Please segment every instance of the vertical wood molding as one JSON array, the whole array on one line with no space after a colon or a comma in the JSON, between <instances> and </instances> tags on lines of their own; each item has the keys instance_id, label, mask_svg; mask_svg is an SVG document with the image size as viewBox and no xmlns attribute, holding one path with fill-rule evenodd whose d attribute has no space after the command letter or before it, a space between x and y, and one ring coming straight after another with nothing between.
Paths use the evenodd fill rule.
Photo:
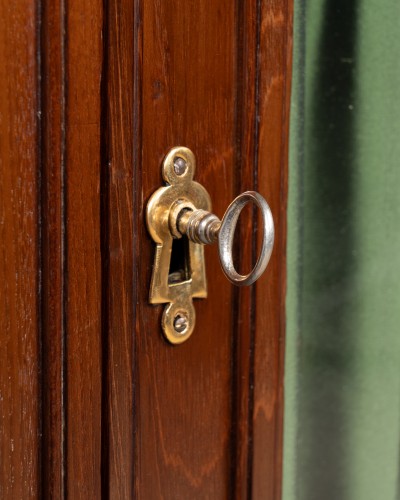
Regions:
<instances>
[{"instance_id":1,"label":"vertical wood molding","mask_svg":"<svg viewBox=\"0 0 400 500\"><path fill-rule=\"evenodd\" d=\"M254 287L234 288L235 298L232 321L233 327L232 334L234 377L232 381L233 415L232 433L234 442L232 476L232 496L237 499L250 498L252 485L252 445L253 441L251 415L253 401L251 384L253 376L254 360ZM258 3L253 0L243 2L239 0L237 4L237 75L236 134L235 195L247 190L256 189L256 167L255 156L257 139L256 134L257 98L257 38L259 27ZM253 261L253 230L254 218L248 209L243 215L247 217L239 226L240 238L235 241L235 251L242 270L250 271Z\"/></svg>"},{"instance_id":2,"label":"vertical wood molding","mask_svg":"<svg viewBox=\"0 0 400 500\"><path fill-rule=\"evenodd\" d=\"M134 7L131 0L108 0L107 7L104 39L105 43L105 56L103 78L103 152L102 156L103 168L102 188L103 194L102 225L102 238L104 267L103 290L104 365L104 376L103 418L106 423L103 427L103 494L108 498L117 499L133 498L134 451L133 374L134 315L136 284L134 277L136 267L132 249L135 243L134 220L136 214L134 208L134 165L133 161L134 147L133 113L134 37Z\"/></svg>"},{"instance_id":3,"label":"vertical wood molding","mask_svg":"<svg viewBox=\"0 0 400 500\"><path fill-rule=\"evenodd\" d=\"M0 270L0 420L0 497L4 499L27 498L37 498L40 493L40 386L39 382L40 362L40 329L39 316L40 300L39 243L40 233L39 188L40 182L39 169L40 149L38 145L39 133L37 81L38 76L37 3L26 0L17 3L0 0L0 138L0 235L1 247Z\"/></svg>"},{"instance_id":4,"label":"vertical wood molding","mask_svg":"<svg viewBox=\"0 0 400 500\"><path fill-rule=\"evenodd\" d=\"M236 438L235 498L261 498L278 500L281 496L283 394L283 365L285 324L286 218L288 133L288 115L290 96L292 7L291 0L267 2L260 0L250 0L246 2L239 2L238 47L238 70L237 172L239 172L237 193L250 189L258 190L268 201L273 213L276 232L275 245L272 257L265 274L251 289L240 289L237 293L237 341L235 349L237 372L234 388L236 414L234 422L234 434ZM247 224L241 227L241 244L237 251L243 269L250 269L255 261L258 247L251 235L258 223L258 216L255 212Z\"/></svg>"},{"instance_id":5,"label":"vertical wood molding","mask_svg":"<svg viewBox=\"0 0 400 500\"><path fill-rule=\"evenodd\" d=\"M78 0L69 0L66 6L67 43L66 48L66 79L67 83L66 110L66 173L65 178L66 200L66 270L67 274L66 293L66 357L67 361L66 410L67 442L67 495L72 498L101 498L101 397L102 391L101 374L101 281L100 222L100 182L101 160L100 156L101 118L101 79L103 59L102 31L103 27L103 4L101 0L82 2Z\"/></svg>"},{"instance_id":6,"label":"vertical wood molding","mask_svg":"<svg viewBox=\"0 0 400 500\"><path fill-rule=\"evenodd\" d=\"M64 1L43 0L41 8L41 99L42 119L41 136L42 158L41 172L42 250L42 306L41 313L42 335L42 408L43 422L42 431L43 439L42 472L43 495L47 498L65 498L65 440L66 436L65 419L65 387L66 383L65 362L65 320L65 282L66 278L65 265L65 251L66 247L65 234L65 193L64 189L65 175L65 100L66 96L65 67L65 8Z\"/></svg>"},{"instance_id":7,"label":"vertical wood molding","mask_svg":"<svg viewBox=\"0 0 400 500\"><path fill-rule=\"evenodd\" d=\"M42 0L40 29L41 39L41 85L42 125L41 134L42 156L42 259L41 263L43 296L41 313L43 370L42 375L43 454L42 463L43 494L50 497L99 498L101 489L101 400L102 394L101 371L101 279L100 228L100 171L101 98L100 89L103 60L102 32L103 6L100 0L86 3Z\"/></svg>"},{"instance_id":8,"label":"vertical wood molding","mask_svg":"<svg viewBox=\"0 0 400 500\"><path fill-rule=\"evenodd\" d=\"M257 183L259 191L266 197L273 213L275 224L275 246L268 269L266 278L256 283L255 294L254 385L254 399L252 412L253 444L252 498L281 499L282 465L283 413L283 385L285 321L286 267L286 223L288 140L291 70L293 4L291 0L276 0L272 1L260 0L260 32L258 54L259 63L258 110L259 123L257 157Z\"/></svg>"}]
</instances>

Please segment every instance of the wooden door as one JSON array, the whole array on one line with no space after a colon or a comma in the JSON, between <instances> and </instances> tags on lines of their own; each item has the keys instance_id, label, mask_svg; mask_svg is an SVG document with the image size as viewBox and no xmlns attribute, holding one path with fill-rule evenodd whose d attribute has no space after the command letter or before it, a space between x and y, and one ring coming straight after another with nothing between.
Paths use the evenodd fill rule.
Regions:
<instances>
[{"instance_id":1,"label":"wooden door","mask_svg":"<svg viewBox=\"0 0 400 500\"><path fill-rule=\"evenodd\" d=\"M0 239L0 392L0 497L5 499L50 498L134 498L151 499L232 498L279 499L281 495L285 270L286 194L292 0L166 0L0 0ZM215 213L220 217L231 200L243 190L256 189L269 201L277 230L273 255L265 275L250 289L234 289L223 276L215 247L206 248L208 299L196 301L197 328L187 343L173 347L163 339L160 322L163 307L147 303L154 248L145 226L144 209L150 194L161 185L160 165L165 154L176 144L191 147L197 158L197 178L210 193ZM256 219L248 210L235 249L240 267L249 268L256 252Z\"/></svg>"}]
</instances>

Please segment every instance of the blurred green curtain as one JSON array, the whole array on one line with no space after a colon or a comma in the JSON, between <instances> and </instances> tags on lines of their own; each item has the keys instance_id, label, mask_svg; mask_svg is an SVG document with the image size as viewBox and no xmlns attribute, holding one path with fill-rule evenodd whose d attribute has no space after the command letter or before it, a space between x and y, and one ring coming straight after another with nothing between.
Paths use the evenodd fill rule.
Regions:
<instances>
[{"instance_id":1,"label":"blurred green curtain","mask_svg":"<svg viewBox=\"0 0 400 500\"><path fill-rule=\"evenodd\" d=\"M289 182L287 330L285 388L284 469L283 500L400 500L400 131L400 0L294 0L295 10Z\"/></svg>"}]
</instances>

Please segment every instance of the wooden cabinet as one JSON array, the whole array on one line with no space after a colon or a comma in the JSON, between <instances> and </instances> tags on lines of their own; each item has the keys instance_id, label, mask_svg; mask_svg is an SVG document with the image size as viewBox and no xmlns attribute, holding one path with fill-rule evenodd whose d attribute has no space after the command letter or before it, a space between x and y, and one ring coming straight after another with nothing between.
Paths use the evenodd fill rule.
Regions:
<instances>
[{"instance_id":1,"label":"wooden cabinet","mask_svg":"<svg viewBox=\"0 0 400 500\"><path fill-rule=\"evenodd\" d=\"M133 498L152 499L231 498L280 499L282 447L286 202L292 6L290 0L232 2L227 0L68 0L0 0L0 240L0 390L0 497L5 499L50 498ZM205 249L209 298L196 301L197 328L187 343L172 347L162 337L160 322L163 306L150 305L147 300L155 246L145 228L144 208L151 193L161 185L160 167L164 156L175 145L189 146L197 156L197 179L208 189L219 217L236 194L250 188L261 192L271 205L276 227L275 249L266 273L252 288L234 289L222 275L215 247ZM239 265L249 269L256 251L256 219L249 210L241 225L236 250Z\"/></svg>"}]
</instances>

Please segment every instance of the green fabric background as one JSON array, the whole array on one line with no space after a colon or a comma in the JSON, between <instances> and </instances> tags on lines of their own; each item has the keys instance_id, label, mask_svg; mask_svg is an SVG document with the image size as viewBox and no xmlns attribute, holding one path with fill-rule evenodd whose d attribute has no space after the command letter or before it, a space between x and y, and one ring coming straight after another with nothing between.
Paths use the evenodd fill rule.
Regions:
<instances>
[{"instance_id":1,"label":"green fabric background","mask_svg":"<svg viewBox=\"0 0 400 500\"><path fill-rule=\"evenodd\" d=\"M400 115L400 2L396 0L295 0L294 65L292 90L289 187L287 327L285 390L284 473L283 500L395 500L400 498Z\"/></svg>"}]
</instances>

